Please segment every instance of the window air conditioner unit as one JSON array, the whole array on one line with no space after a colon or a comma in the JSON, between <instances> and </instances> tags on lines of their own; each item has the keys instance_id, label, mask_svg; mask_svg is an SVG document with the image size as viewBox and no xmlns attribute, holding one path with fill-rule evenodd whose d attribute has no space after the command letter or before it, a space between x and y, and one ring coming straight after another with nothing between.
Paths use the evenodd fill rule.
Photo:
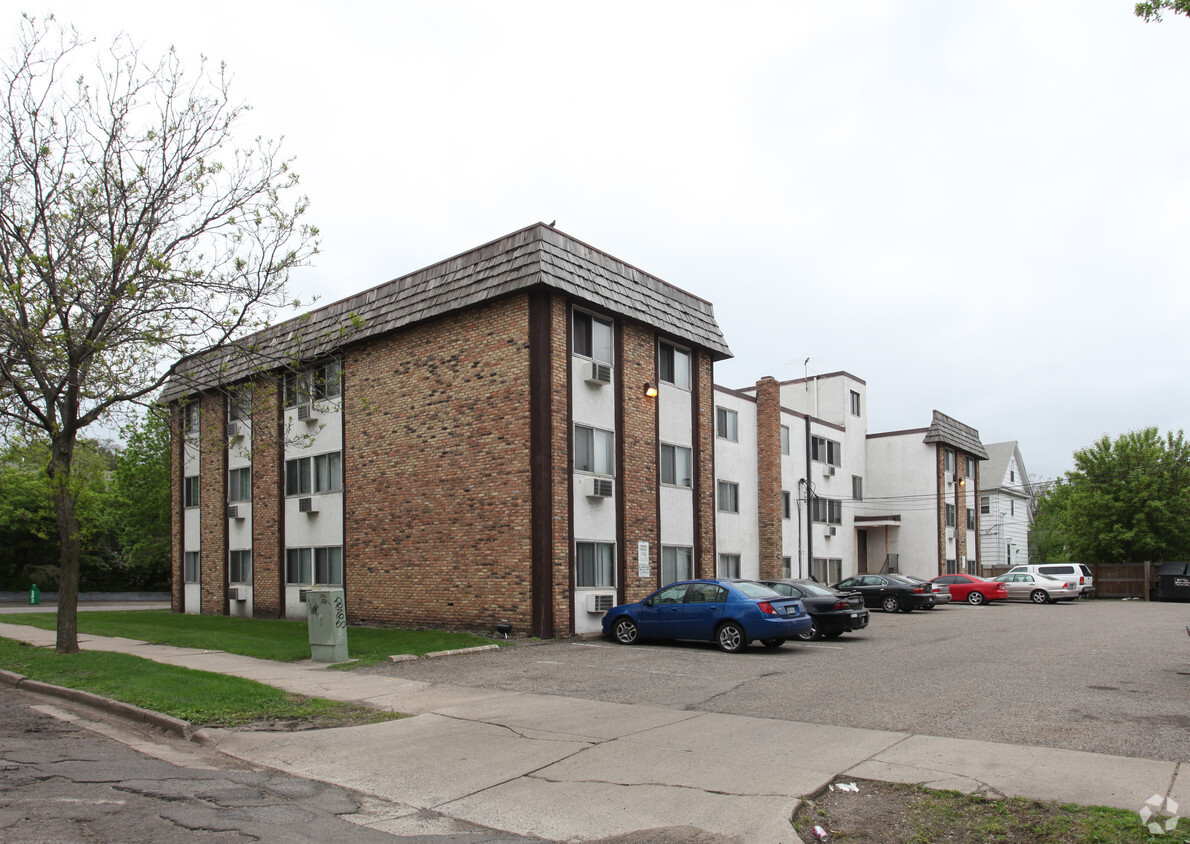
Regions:
<instances>
[{"instance_id":1,"label":"window air conditioner unit","mask_svg":"<svg viewBox=\"0 0 1190 844\"><path fill-rule=\"evenodd\" d=\"M596 362L592 362L589 373L586 379L587 383L599 386L610 384L611 380L611 368L609 365Z\"/></svg>"},{"instance_id":2,"label":"window air conditioner unit","mask_svg":"<svg viewBox=\"0 0 1190 844\"><path fill-rule=\"evenodd\" d=\"M304 513L318 513L318 503L311 497L303 497L298 499L299 512Z\"/></svg>"},{"instance_id":3,"label":"window air conditioner unit","mask_svg":"<svg viewBox=\"0 0 1190 844\"><path fill-rule=\"evenodd\" d=\"M590 613L604 613L611 609L614 604L615 596L609 593L604 594L596 593L588 593L586 596L586 611Z\"/></svg>"},{"instance_id":4,"label":"window air conditioner unit","mask_svg":"<svg viewBox=\"0 0 1190 844\"><path fill-rule=\"evenodd\" d=\"M228 596L231 601L246 601L248 597L248 587L233 586L228 588Z\"/></svg>"},{"instance_id":5,"label":"window air conditioner unit","mask_svg":"<svg viewBox=\"0 0 1190 844\"><path fill-rule=\"evenodd\" d=\"M825 533L826 537L832 537L837 535L837 526L827 526Z\"/></svg>"},{"instance_id":6,"label":"window air conditioner unit","mask_svg":"<svg viewBox=\"0 0 1190 844\"><path fill-rule=\"evenodd\" d=\"M955 537L955 529L950 527L946 528L946 538L949 540L953 540Z\"/></svg>"},{"instance_id":7,"label":"window air conditioner unit","mask_svg":"<svg viewBox=\"0 0 1190 844\"><path fill-rule=\"evenodd\" d=\"M317 412L313 406L308 404L303 404L298 407L297 414L299 420L308 422L312 421L316 421L318 417Z\"/></svg>"},{"instance_id":8,"label":"window air conditioner unit","mask_svg":"<svg viewBox=\"0 0 1190 844\"><path fill-rule=\"evenodd\" d=\"M833 477L836 473L836 467L827 465L823 467L823 477Z\"/></svg>"},{"instance_id":9,"label":"window air conditioner unit","mask_svg":"<svg viewBox=\"0 0 1190 844\"><path fill-rule=\"evenodd\" d=\"M586 497L591 498L611 498L614 494L614 484L612 479L602 478L593 478Z\"/></svg>"},{"instance_id":10,"label":"window air conditioner unit","mask_svg":"<svg viewBox=\"0 0 1190 844\"><path fill-rule=\"evenodd\" d=\"M229 422L227 429L227 433L229 438L234 440L239 438L244 435L238 422Z\"/></svg>"},{"instance_id":11,"label":"window air conditioner unit","mask_svg":"<svg viewBox=\"0 0 1190 844\"><path fill-rule=\"evenodd\" d=\"M229 505L227 509L227 519L241 519L245 517L240 512L240 508L236 505Z\"/></svg>"}]
</instances>

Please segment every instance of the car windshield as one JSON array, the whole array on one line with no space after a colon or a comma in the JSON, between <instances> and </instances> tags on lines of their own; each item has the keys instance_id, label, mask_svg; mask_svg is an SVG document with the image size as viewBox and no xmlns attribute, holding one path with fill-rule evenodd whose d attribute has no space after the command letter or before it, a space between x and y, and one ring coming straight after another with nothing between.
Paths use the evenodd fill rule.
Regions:
<instances>
[{"instance_id":1,"label":"car windshield","mask_svg":"<svg viewBox=\"0 0 1190 844\"><path fill-rule=\"evenodd\" d=\"M753 598L786 597L769 587L758 583L747 581L741 581L730 584L747 596Z\"/></svg>"},{"instance_id":2,"label":"car windshield","mask_svg":"<svg viewBox=\"0 0 1190 844\"><path fill-rule=\"evenodd\" d=\"M823 596L834 596L837 592L820 584L812 582L798 582L797 587L808 595Z\"/></svg>"}]
</instances>

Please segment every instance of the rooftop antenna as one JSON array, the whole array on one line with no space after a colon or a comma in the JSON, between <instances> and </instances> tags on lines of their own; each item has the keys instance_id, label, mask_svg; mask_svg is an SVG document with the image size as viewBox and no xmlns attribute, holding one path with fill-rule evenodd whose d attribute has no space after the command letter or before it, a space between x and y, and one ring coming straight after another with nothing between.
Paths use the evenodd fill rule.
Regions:
<instances>
[{"instance_id":1,"label":"rooftop antenna","mask_svg":"<svg viewBox=\"0 0 1190 844\"><path fill-rule=\"evenodd\" d=\"M804 379L806 384L805 389L809 391L809 382L808 369L810 361L818 363L824 360L810 356L806 356L801 363L803 367ZM797 361L789 361L784 365L796 365Z\"/></svg>"}]
</instances>

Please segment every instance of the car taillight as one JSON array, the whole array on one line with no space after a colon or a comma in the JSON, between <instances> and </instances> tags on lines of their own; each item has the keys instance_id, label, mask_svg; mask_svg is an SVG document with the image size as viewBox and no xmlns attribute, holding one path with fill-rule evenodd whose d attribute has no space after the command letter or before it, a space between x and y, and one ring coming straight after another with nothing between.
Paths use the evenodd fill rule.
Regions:
<instances>
[{"instance_id":1,"label":"car taillight","mask_svg":"<svg viewBox=\"0 0 1190 844\"><path fill-rule=\"evenodd\" d=\"M915 594L916 593L922 593L926 591L924 587L920 586L919 586L914 589Z\"/></svg>"},{"instance_id":2,"label":"car taillight","mask_svg":"<svg viewBox=\"0 0 1190 844\"><path fill-rule=\"evenodd\" d=\"M850 608L850 602L846 600L841 600L836 602L832 609L837 610L842 610Z\"/></svg>"},{"instance_id":3,"label":"car taillight","mask_svg":"<svg viewBox=\"0 0 1190 844\"><path fill-rule=\"evenodd\" d=\"M758 607L762 613L767 614L776 615L777 612L773 606L767 601L763 601L758 604Z\"/></svg>"},{"instance_id":4,"label":"car taillight","mask_svg":"<svg viewBox=\"0 0 1190 844\"><path fill-rule=\"evenodd\" d=\"M1081 585L1085 584L1085 577L1080 577L1079 580L1079 584Z\"/></svg>"}]
</instances>

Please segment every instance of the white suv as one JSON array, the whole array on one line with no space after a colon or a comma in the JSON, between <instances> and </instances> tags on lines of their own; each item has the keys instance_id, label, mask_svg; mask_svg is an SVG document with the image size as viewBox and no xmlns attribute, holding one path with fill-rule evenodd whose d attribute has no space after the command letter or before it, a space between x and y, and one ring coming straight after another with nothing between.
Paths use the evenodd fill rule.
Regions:
<instances>
[{"instance_id":1,"label":"white suv","mask_svg":"<svg viewBox=\"0 0 1190 844\"><path fill-rule=\"evenodd\" d=\"M1090 569L1085 565L1076 563L1060 564L1045 564L1018 565L1011 568L1005 573L1028 573L1045 575L1057 579L1063 580L1080 592L1080 597L1089 598L1094 595L1093 579Z\"/></svg>"}]
</instances>

